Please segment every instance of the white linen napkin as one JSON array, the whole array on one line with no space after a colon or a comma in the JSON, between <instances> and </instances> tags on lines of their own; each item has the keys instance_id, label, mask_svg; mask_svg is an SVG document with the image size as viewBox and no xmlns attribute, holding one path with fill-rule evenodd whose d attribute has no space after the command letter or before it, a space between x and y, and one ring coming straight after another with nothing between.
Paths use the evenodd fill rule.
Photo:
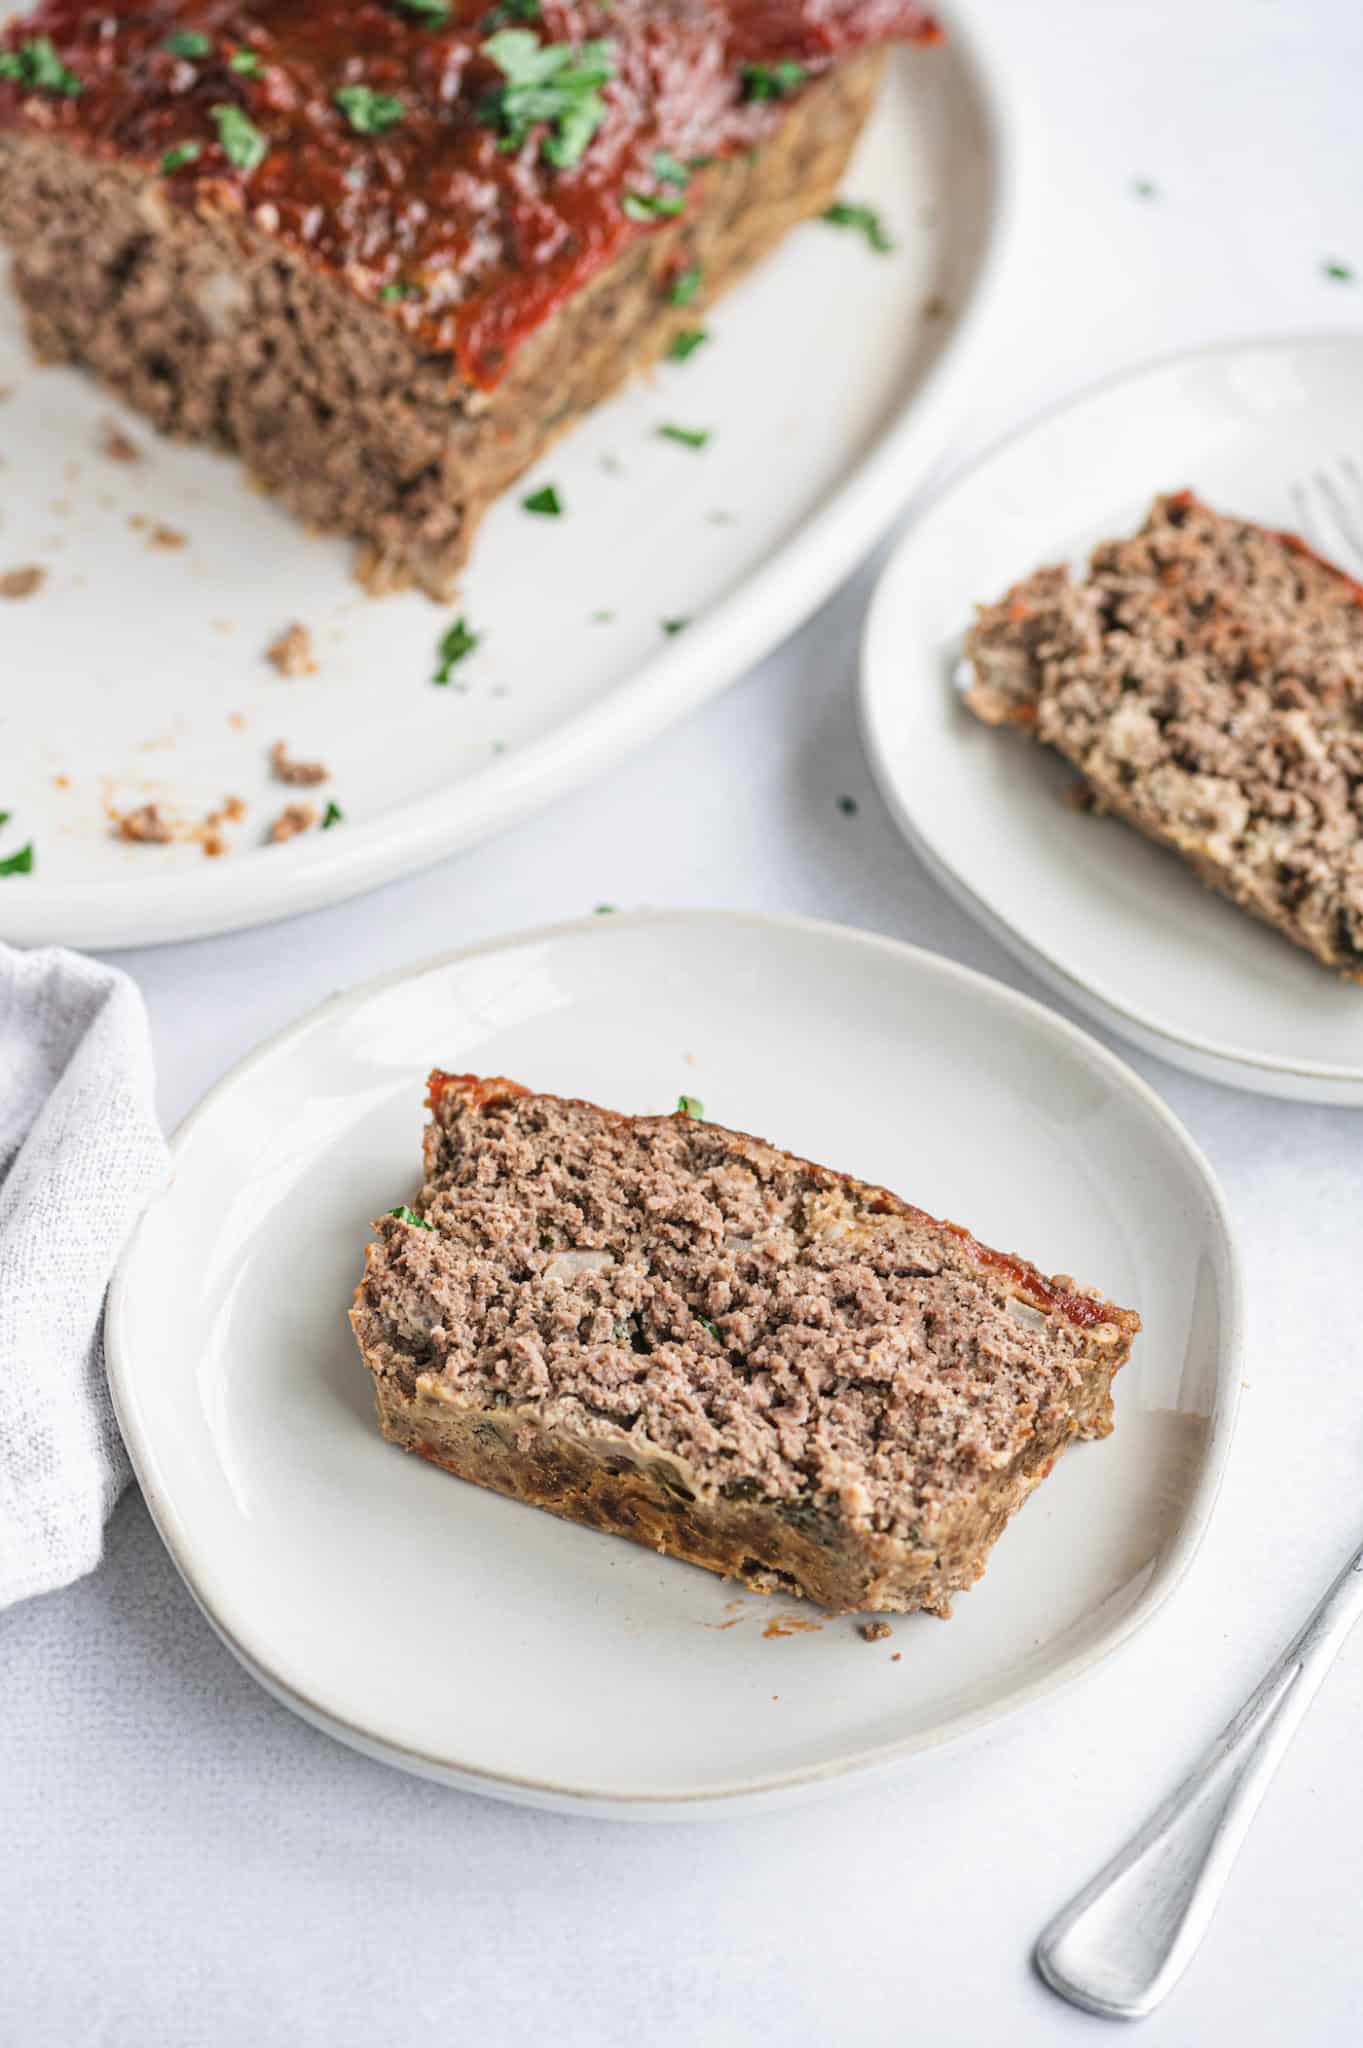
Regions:
<instances>
[{"instance_id":1,"label":"white linen napkin","mask_svg":"<svg viewBox=\"0 0 1363 2048\"><path fill-rule=\"evenodd\" d=\"M125 974L59 948L22 953L0 943L0 1607L75 1580L99 1562L104 1524L129 1475L105 1377L101 1325L104 1296L119 1252L146 1201L165 1176L168 1155L155 1115L150 1038L141 995Z\"/></svg>"}]
</instances>

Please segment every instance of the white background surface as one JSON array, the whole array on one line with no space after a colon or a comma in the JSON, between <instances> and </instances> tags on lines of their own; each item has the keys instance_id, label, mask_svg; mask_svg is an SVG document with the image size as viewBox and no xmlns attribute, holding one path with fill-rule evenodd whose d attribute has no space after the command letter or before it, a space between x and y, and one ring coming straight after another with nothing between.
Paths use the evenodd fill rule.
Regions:
<instances>
[{"instance_id":1,"label":"white background surface","mask_svg":"<svg viewBox=\"0 0 1363 2048\"><path fill-rule=\"evenodd\" d=\"M1242 1237L1251 1288L1250 1366L1226 1494L1192 1576L1148 1632L1071 1692L970 1747L926 1759L857 1797L747 1822L633 1828L545 1817L430 1788L348 1754L270 1703L208 1634L132 1497L114 1517L106 1566L86 1583L1 1619L0 2042L26 2048L189 2048L190 2043L372 2048L392 2043L716 2044L1048 2044L1104 2037L1108 2025L1058 2005L1029 1975L1026 1953L1041 1922L1146 1811L1245 1694L1363 1525L1363 1348L1351 1299L1363 1260L1363 1116L1238 1096L1138 1059L1221 1172ZM1363 263L1359 176L1363 18L1343 0L1049 0L976 0L973 9L1024 101L1031 152L1021 240L992 360L958 456L1085 379L1172 347L1233 334L1361 324L1363 289L1323 278L1324 257ZM351 906L234 939L127 957L151 1004L168 1121L254 1042L340 985L464 940L610 902L723 903L818 913L913 938L1025 986L1019 971L927 882L872 795L854 731L851 690L866 574L753 677L595 788L498 841ZM1186 1981L1140 2038L1169 2048L1354 2043L1363 2037L1363 1790L1357 1765L1363 1635L1339 1662L1261 1813L1210 1938ZM1157 202L1131 194L1138 176L1158 181Z\"/></svg>"}]
</instances>

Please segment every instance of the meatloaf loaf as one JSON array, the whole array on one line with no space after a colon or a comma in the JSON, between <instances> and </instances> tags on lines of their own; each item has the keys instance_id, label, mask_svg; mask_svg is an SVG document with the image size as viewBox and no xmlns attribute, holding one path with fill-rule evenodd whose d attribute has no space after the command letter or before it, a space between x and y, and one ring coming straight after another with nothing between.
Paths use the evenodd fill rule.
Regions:
<instances>
[{"instance_id":1,"label":"meatloaf loaf","mask_svg":"<svg viewBox=\"0 0 1363 2048\"><path fill-rule=\"evenodd\" d=\"M949 1611L951 1595L976 1580L1008 1519L1072 1440L1110 1432L1112 1376L1128 1357L1140 1318L1066 1278L1051 1278L886 1193L700 1119L694 1103L667 1117L628 1117L491 1078L433 1073L423 1187L415 1210L401 1206L379 1222L351 1317L386 1436L465 1479L740 1580L754 1591L807 1596L834 1610Z\"/></svg>"},{"instance_id":2,"label":"meatloaf loaf","mask_svg":"<svg viewBox=\"0 0 1363 2048\"><path fill-rule=\"evenodd\" d=\"M884 44L937 33L914 0L225 0L160 0L116 9L84 0L42 0L0 35L0 226L38 355L85 365L168 433L232 450L299 519L361 540L361 573L376 590L411 582L448 596L485 506L581 413L654 357L802 218L827 206L872 100Z\"/></svg>"},{"instance_id":3,"label":"meatloaf loaf","mask_svg":"<svg viewBox=\"0 0 1363 2048\"><path fill-rule=\"evenodd\" d=\"M1345 977L1363 981L1363 588L1293 536L1217 513L1186 491L1157 500L1139 534L1099 545L1081 582L1064 567L1043 568L981 611L966 645L975 678L967 701L986 723L1013 723L1058 750L1079 769L1094 800L1188 860L1203 880Z\"/></svg>"}]
</instances>

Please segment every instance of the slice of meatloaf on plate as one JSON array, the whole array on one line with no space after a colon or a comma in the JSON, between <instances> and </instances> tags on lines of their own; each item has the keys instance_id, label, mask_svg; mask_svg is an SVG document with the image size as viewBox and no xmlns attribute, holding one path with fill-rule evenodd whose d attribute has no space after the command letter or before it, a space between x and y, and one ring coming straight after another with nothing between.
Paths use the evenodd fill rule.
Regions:
<instances>
[{"instance_id":1,"label":"slice of meatloaf on plate","mask_svg":"<svg viewBox=\"0 0 1363 2048\"><path fill-rule=\"evenodd\" d=\"M489 0L184 0L119 8L77 0L42 0L0 33L0 225L38 354L87 366L165 432L231 450L301 520L360 540L362 574L375 590L410 582L447 596L485 506L583 412L659 354L796 223L828 206L872 100L885 45L938 33L915 0L543 0L541 5L489 5Z\"/></svg>"},{"instance_id":2,"label":"slice of meatloaf on plate","mask_svg":"<svg viewBox=\"0 0 1363 2048\"><path fill-rule=\"evenodd\" d=\"M1010 1517L1074 1438L1110 1432L1112 1377L1128 1357L1140 1318L1066 1277L1051 1278L887 1193L700 1118L693 1103L671 1116L630 1117L493 1079L434 1073L421 1195L380 1220L351 1316L385 1436L466 1479L739 1580L755 1591L805 1595L833 1610L950 1611L951 1595L973 1583Z\"/></svg>"},{"instance_id":3,"label":"slice of meatloaf on plate","mask_svg":"<svg viewBox=\"0 0 1363 2048\"><path fill-rule=\"evenodd\" d=\"M1186 860L1207 883L1345 977L1363 981L1363 587L1290 535L1218 513L1186 491L1157 500L1138 534L1098 545L1082 580L1063 567L1045 567L981 610L966 649L974 677L966 701L989 724L1013 723L1060 752L1081 772L1097 808L1110 810Z\"/></svg>"}]
</instances>

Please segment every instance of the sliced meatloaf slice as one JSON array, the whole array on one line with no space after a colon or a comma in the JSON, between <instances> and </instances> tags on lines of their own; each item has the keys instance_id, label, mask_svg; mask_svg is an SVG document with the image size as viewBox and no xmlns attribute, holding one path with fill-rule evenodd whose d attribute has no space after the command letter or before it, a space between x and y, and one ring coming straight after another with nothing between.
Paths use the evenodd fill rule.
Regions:
<instances>
[{"instance_id":1,"label":"sliced meatloaf slice","mask_svg":"<svg viewBox=\"0 0 1363 2048\"><path fill-rule=\"evenodd\" d=\"M87 367L166 433L231 451L299 520L361 541L361 573L374 590L412 583L448 596L484 509L561 432L667 346L799 221L827 207L872 100L885 43L937 33L914 0L553 0L522 12L473 0L418 6L399 0L158 1L119 10L85 0L41 0L0 35L0 229L38 355Z\"/></svg>"},{"instance_id":2,"label":"sliced meatloaf slice","mask_svg":"<svg viewBox=\"0 0 1363 2048\"><path fill-rule=\"evenodd\" d=\"M350 1319L373 1384L383 1434L465 1479L740 1580L755 1591L805 1595L834 1610L950 1611L951 1595L975 1581L1005 1523L1072 1440L1110 1432L1112 1376L1127 1359L1140 1319L1065 1277L1051 1279L887 1193L690 1115L633 1118L493 1080L432 1074L423 1186L416 1211L401 1207L379 1221Z\"/></svg>"},{"instance_id":3,"label":"sliced meatloaf slice","mask_svg":"<svg viewBox=\"0 0 1363 2048\"><path fill-rule=\"evenodd\" d=\"M1081 582L1062 566L1042 569L980 612L966 643L974 679L966 701L989 724L1013 723L1060 751L1080 770L1096 802L1187 859L1204 881L1348 978L1363 980L1363 588L1294 537L1217 513L1186 491L1157 500L1139 534L1099 545Z\"/></svg>"}]
</instances>

